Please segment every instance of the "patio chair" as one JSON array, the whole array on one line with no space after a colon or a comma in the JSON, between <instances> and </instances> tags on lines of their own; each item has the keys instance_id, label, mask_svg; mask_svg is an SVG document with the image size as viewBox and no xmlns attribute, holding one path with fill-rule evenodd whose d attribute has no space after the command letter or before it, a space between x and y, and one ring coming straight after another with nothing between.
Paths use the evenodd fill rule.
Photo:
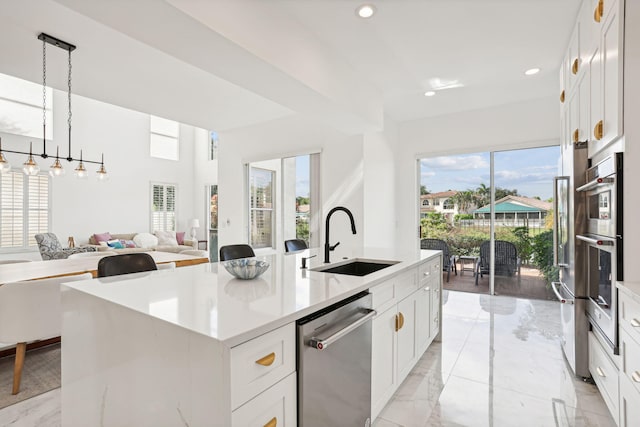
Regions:
<instances>
[{"instance_id":1,"label":"patio chair","mask_svg":"<svg viewBox=\"0 0 640 427\"><path fill-rule=\"evenodd\" d=\"M449 283L450 273L453 269L455 275L457 275L457 267L455 261L455 256L450 253L449 246L444 240L427 238L421 240L421 249L437 250L441 250L443 253L443 271L447 272L447 276L446 281Z\"/></svg>"},{"instance_id":2,"label":"patio chair","mask_svg":"<svg viewBox=\"0 0 640 427\"><path fill-rule=\"evenodd\" d=\"M242 258L255 257L255 254L253 250L250 245L244 244L237 244L233 245L221 246L219 250L220 254L220 261L224 261Z\"/></svg>"},{"instance_id":3,"label":"patio chair","mask_svg":"<svg viewBox=\"0 0 640 427\"><path fill-rule=\"evenodd\" d=\"M518 256L516 246L511 242L499 240L495 240L495 275L502 276L511 276L518 275L518 280L520 280L520 271L521 261ZM476 278L475 284L478 285L478 276L482 278L484 274L489 274L490 270L490 241L484 241L480 246L480 258L477 265Z\"/></svg>"},{"instance_id":4,"label":"patio chair","mask_svg":"<svg viewBox=\"0 0 640 427\"><path fill-rule=\"evenodd\" d=\"M57 237L54 233L43 233L34 235L40 254L43 260L66 259L72 254L97 251L96 247L85 247L63 248Z\"/></svg>"}]
</instances>

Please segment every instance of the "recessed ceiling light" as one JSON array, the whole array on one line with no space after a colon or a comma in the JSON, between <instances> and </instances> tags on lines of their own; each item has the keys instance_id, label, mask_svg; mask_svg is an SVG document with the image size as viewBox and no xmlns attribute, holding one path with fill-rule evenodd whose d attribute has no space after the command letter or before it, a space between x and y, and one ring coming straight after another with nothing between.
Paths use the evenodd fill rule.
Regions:
<instances>
[{"instance_id":1,"label":"recessed ceiling light","mask_svg":"<svg viewBox=\"0 0 640 427\"><path fill-rule=\"evenodd\" d=\"M534 75L540 72L540 68L532 68L525 71L524 74L528 76Z\"/></svg>"},{"instance_id":2,"label":"recessed ceiling light","mask_svg":"<svg viewBox=\"0 0 640 427\"><path fill-rule=\"evenodd\" d=\"M372 17L375 13L376 9L373 5L369 4L365 4L360 6L356 9L356 11L357 15L362 18L368 18Z\"/></svg>"},{"instance_id":3,"label":"recessed ceiling light","mask_svg":"<svg viewBox=\"0 0 640 427\"><path fill-rule=\"evenodd\" d=\"M437 93L434 91L426 91L424 94L424 96L429 97L433 96Z\"/></svg>"}]
</instances>

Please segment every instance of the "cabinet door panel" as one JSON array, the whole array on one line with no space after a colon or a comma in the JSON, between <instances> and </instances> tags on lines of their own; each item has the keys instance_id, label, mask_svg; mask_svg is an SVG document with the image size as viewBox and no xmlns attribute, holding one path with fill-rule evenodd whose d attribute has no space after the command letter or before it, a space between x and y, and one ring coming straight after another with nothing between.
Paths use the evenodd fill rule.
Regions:
<instances>
[{"instance_id":1,"label":"cabinet door panel","mask_svg":"<svg viewBox=\"0 0 640 427\"><path fill-rule=\"evenodd\" d=\"M621 42L622 38L620 21L621 17L617 6L618 2L615 1L616 4L606 18L602 30L600 43L602 51L602 107L603 133L602 144L606 145L614 140L621 135L623 131L622 126L622 71L622 47Z\"/></svg>"},{"instance_id":2,"label":"cabinet door panel","mask_svg":"<svg viewBox=\"0 0 640 427\"><path fill-rule=\"evenodd\" d=\"M417 291L416 300L417 305L416 310L416 337L417 357L421 357L422 353L426 350L430 342L431 334L430 320L431 308L431 294L432 290L430 284L428 286L424 286Z\"/></svg>"},{"instance_id":3,"label":"cabinet door panel","mask_svg":"<svg viewBox=\"0 0 640 427\"><path fill-rule=\"evenodd\" d=\"M396 309L395 304L393 307L378 315L373 319L372 326L372 415L374 419L382 409L395 390L397 384L396 361L396 333L395 329Z\"/></svg>"},{"instance_id":4,"label":"cabinet door panel","mask_svg":"<svg viewBox=\"0 0 640 427\"><path fill-rule=\"evenodd\" d=\"M411 369L416 358L416 340L415 336L416 328L415 324L416 320L417 292L414 292L411 296L407 297L398 304L398 315L401 320L401 326L397 332L398 364L398 381L401 382L407 376Z\"/></svg>"}]
</instances>

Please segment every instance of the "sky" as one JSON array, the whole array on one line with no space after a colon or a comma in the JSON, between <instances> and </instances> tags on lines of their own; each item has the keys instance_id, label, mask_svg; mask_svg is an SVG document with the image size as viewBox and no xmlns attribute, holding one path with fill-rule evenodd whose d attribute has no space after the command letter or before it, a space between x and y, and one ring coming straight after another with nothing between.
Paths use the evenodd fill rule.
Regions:
<instances>
[{"instance_id":1,"label":"sky","mask_svg":"<svg viewBox=\"0 0 640 427\"><path fill-rule=\"evenodd\" d=\"M310 178L309 167L309 163L310 155L305 155L303 156L296 156L296 197L309 197L309 188Z\"/></svg>"},{"instance_id":2,"label":"sky","mask_svg":"<svg viewBox=\"0 0 640 427\"><path fill-rule=\"evenodd\" d=\"M553 192L553 178L559 174L558 166L560 157L560 150L558 146L495 152L494 156L495 186L507 189L516 189L520 195L528 197L539 197L543 200L551 199ZM420 163L421 173L421 185L425 185L428 191L433 193L450 190L472 190L478 188L482 182L488 187L490 183L490 153L480 153L438 157L422 159Z\"/></svg>"}]
</instances>

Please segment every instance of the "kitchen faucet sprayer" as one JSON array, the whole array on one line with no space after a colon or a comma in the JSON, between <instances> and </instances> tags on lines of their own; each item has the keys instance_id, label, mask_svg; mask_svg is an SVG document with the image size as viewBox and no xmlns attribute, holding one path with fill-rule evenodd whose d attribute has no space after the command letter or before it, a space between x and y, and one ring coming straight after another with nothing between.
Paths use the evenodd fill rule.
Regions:
<instances>
[{"instance_id":1,"label":"kitchen faucet sprayer","mask_svg":"<svg viewBox=\"0 0 640 427\"><path fill-rule=\"evenodd\" d=\"M330 240L329 236L330 234L330 219L333 214L337 211L341 211L345 212L348 216L351 224L352 234L356 234L356 230L354 218L351 212L346 208L341 206L337 206L330 210L326 218L325 228L324 263L329 263L329 253L334 250L341 242L337 242L335 245L331 246L329 242Z\"/></svg>"}]
</instances>

